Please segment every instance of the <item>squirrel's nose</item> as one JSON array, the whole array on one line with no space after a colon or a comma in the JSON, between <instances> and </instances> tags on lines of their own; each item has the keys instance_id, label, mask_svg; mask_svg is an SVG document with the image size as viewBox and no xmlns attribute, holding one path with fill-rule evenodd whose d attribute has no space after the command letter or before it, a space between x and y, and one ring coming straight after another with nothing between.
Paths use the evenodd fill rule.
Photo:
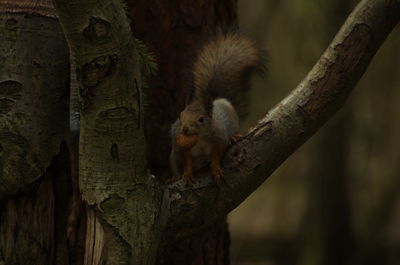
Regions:
<instances>
[{"instance_id":1,"label":"squirrel's nose","mask_svg":"<svg viewBox=\"0 0 400 265\"><path fill-rule=\"evenodd\" d=\"M189 128L185 126L184 125L183 129L182 129L184 134L187 134L189 132Z\"/></svg>"}]
</instances>

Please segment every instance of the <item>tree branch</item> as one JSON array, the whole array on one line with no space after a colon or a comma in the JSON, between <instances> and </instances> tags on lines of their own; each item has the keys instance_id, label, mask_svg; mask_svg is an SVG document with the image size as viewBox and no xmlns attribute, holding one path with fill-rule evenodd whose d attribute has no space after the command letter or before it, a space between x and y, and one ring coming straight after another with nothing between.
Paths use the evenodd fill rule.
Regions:
<instances>
[{"instance_id":1,"label":"tree branch","mask_svg":"<svg viewBox=\"0 0 400 265\"><path fill-rule=\"evenodd\" d=\"M211 223L223 217L236 207L273 173L275 169L320 128L335 112L341 108L352 89L361 77L380 46L400 19L400 0L362 0L351 14L327 49L306 77L291 94L284 99L251 129L243 139L228 150L225 156L223 164L225 182L218 187L212 183L208 172L199 172L196 184L192 187L185 187L181 181L169 186L170 210L171 215L167 228L167 236L178 238L189 233L194 229Z\"/></svg>"}]
</instances>

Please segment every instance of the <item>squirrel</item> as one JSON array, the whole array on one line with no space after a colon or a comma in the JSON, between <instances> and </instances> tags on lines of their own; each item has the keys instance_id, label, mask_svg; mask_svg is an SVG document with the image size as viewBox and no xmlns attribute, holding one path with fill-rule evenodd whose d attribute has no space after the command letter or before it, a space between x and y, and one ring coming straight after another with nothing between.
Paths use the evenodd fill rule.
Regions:
<instances>
[{"instance_id":1,"label":"squirrel","mask_svg":"<svg viewBox=\"0 0 400 265\"><path fill-rule=\"evenodd\" d=\"M177 180L181 175L187 184L193 184L193 171L200 169L210 163L211 172L214 182L219 183L223 175L221 168L221 159L226 149L231 142L235 142L241 137L239 133L239 114L244 114L242 110L245 104L245 100L249 88L248 83L250 73L254 70L262 70L263 65L261 53L252 40L234 31L225 33L219 32L202 46L194 60L191 74L193 79L193 95L191 101L180 114L180 117L171 125L171 134L172 148L170 156L170 164L173 175L172 181Z\"/></svg>"}]
</instances>

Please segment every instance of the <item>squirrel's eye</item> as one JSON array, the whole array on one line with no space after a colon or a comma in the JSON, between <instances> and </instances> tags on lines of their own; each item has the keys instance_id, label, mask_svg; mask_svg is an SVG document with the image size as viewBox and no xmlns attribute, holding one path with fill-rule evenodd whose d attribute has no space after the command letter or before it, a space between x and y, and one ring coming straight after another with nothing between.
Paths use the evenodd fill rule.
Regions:
<instances>
[{"instance_id":1,"label":"squirrel's eye","mask_svg":"<svg viewBox=\"0 0 400 265\"><path fill-rule=\"evenodd\" d=\"M204 122L204 118L202 117L201 116L198 120L199 123L203 123Z\"/></svg>"}]
</instances>

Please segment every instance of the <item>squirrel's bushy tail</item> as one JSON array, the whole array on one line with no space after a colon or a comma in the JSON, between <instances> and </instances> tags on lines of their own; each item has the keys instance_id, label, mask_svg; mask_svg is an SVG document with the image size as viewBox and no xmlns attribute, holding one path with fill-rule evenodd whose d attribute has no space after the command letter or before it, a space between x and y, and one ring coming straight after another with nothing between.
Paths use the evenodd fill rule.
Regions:
<instances>
[{"instance_id":1,"label":"squirrel's bushy tail","mask_svg":"<svg viewBox=\"0 0 400 265\"><path fill-rule=\"evenodd\" d=\"M200 50L193 66L193 79L195 92L195 96L204 97L205 95L210 96L212 100L218 98L226 98L231 101L241 117L247 113L247 101L249 86L249 79L250 75L254 70L262 72L264 67L263 64L262 54L253 41L237 32L231 31L226 33L218 33L208 41L204 45Z\"/></svg>"}]
</instances>

